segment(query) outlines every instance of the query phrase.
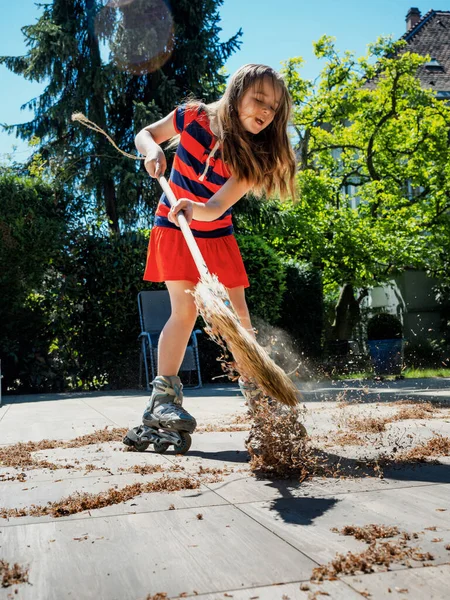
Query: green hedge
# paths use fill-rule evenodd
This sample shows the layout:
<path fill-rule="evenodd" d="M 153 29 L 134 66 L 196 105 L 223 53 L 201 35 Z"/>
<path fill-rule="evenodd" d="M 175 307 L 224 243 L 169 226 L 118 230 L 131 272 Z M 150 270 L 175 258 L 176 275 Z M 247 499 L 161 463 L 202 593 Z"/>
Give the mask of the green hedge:
<path fill-rule="evenodd" d="M 20 339 L 33 340 L 25 355 L 17 355 L 16 368 L 4 370 L 6 377 L 5 384 L 13 392 L 42 392 L 83 389 L 135 387 L 138 383 L 139 361 L 137 293 L 143 289 L 162 289 L 163 285 L 144 282 L 142 278 L 147 250 L 148 233 L 131 233 L 108 237 L 75 230 L 63 242 L 59 240 L 59 249 L 46 264 L 44 259 L 37 275 L 35 270 L 26 291 L 18 301 L 16 313 L 10 315 L 15 343 Z M 272 324 L 279 320 L 285 284 L 285 276 L 283 266 L 276 254 L 258 237 L 241 236 L 239 242 L 251 283 L 247 296 L 250 312 Z M 217 359 L 220 350 L 204 334 L 199 341 L 203 375 L 205 382 L 222 372 Z M 21 320 L 19 308 L 25 313 Z M 58 245 L 54 236 L 56 250 Z"/>
<path fill-rule="evenodd" d="M 311 358 L 320 356 L 324 323 L 324 308 L 323 289 L 320 271 L 316 269 L 307 263 L 300 263 L 293 260 L 285 260 L 284 267 L 286 278 L 286 290 L 284 294 L 281 309 L 280 327 L 289 334 L 296 350 Z"/>
<path fill-rule="evenodd" d="M 107 384 L 109 388 L 136 387 L 138 380 L 139 360 L 139 346 L 137 340 L 139 333 L 137 294 L 144 289 L 157 289 L 163 286 L 142 281 L 149 235 L 141 233 L 128 233 L 120 236 L 102 237 L 79 232 L 70 242 L 68 250 L 60 259 L 57 273 L 53 280 L 53 289 L 49 289 L 45 299 L 47 312 L 52 315 L 53 363 L 59 367 L 58 377 L 72 388 L 97 388 Z"/>
<path fill-rule="evenodd" d="M 250 282 L 250 286 L 246 291 L 246 297 L 251 316 L 254 315 L 274 326 L 280 320 L 283 297 L 286 287 L 286 279 L 284 267 L 280 258 L 261 237 L 254 235 L 238 235 L 237 239 Z"/>
<path fill-rule="evenodd" d="M 45 358 L 48 353 L 50 342 L 47 329 L 48 315 L 41 305 L 39 298 L 47 283 L 47 274 L 64 246 L 67 224 L 65 200 L 60 190 L 36 177 L 18 176 L 5 169 L 0 175 L 0 356 L 2 362 L 3 388 L 18 388 L 24 391 L 32 391 L 39 380 L 39 372 L 49 370 Z"/>

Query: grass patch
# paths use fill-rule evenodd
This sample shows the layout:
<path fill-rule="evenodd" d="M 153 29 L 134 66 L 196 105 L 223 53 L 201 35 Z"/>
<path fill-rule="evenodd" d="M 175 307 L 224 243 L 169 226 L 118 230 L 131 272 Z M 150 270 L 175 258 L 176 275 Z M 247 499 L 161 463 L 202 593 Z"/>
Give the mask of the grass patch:
<path fill-rule="evenodd" d="M 402 371 L 401 375 L 406 379 L 437 378 L 450 378 L 450 368 L 420 368 L 408 367 Z M 366 370 L 368 371 L 363 371 L 351 373 L 334 374 L 331 379 L 336 380 L 364 380 L 366 379 L 371 380 L 376 376 L 373 370 Z M 396 375 L 384 375 L 382 380 L 389 381 L 396 380 Z"/>
<path fill-rule="evenodd" d="M 435 377 L 444 378 L 450 378 L 450 369 L 446 368 L 439 368 L 435 369 L 429 368 L 424 368 L 420 369 L 411 367 L 404 370 L 403 375 L 407 378 L 431 378 Z"/>

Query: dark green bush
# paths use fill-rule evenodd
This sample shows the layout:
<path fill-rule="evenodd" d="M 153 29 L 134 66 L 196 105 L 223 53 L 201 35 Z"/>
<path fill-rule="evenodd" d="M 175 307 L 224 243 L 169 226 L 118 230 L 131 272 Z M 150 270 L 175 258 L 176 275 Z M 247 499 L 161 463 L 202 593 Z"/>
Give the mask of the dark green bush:
<path fill-rule="evenodd" d="M 308 357 L 316 357 L 321 355 L 321 342 L 324 323 L 323 315 L 324 311 L 323 286 L 320 272 L 308 263 L 299 263 L 293 260 L 287 260 L 284 264 L 286 276 L 286 289 L 282 301 L 280 325 L 290 336 L 296 350 Z"/>
<path fill-rule="evenodd" d="M 246 297 L 251 316 L 255 315 L 271 325 L 275 325 L 279 322 L 281 314 L 281 306 L 286 286 L 285 270 L 281 260 L 278 256 L 261 237 L 254 235 L 238 235 L 237 239 L 250 282 L 250 286 L 246 291 Z"/>
<path fill-rule="evenodd" d="M 48 315 L 41 305 L 40 296 L 45 288 L 47 273 L 63 248 L 67 223 L 65 199 L 56 185 L 49 185 L 37 177 L 19 176 L 5 169 L 0 175 L 0 355 L 2 361 L 3 389 L 20 389 L 25 392 L 35 389 L 41 382 L 40 372 L 46 372 L 50 369 L 46 359 L 51 341 L 47 335 Z"/>
<path fill-rule="evenodd" d="M 367 336 L 368 340 L 398 339 L 402 338 L 402 325 L 400 320 L 394 315 L 386 313 L 379 313 L 370 318 L 367 326 Z"/>
<path fill-rule="evenodd" d="M 38 225 L 46 234 L 42 240 L 39 231 L 31 230 L 40 247 L 33 248 L 30 238 L 23 241 L 16 267 L 21 275 L 15 277 L 11 268 L 4 281 L 16 286 L 13 299 L 15 308 L 5 314 L 12 326 L 2 329 L 2 344 L 14 358 L 14 365 L 3 363 L 4 382 L 11 392 L 42 392 L 85 389 L 136 387 L 138 383 L 140 347 L 138 341 L 139 328 L 137 294 L 141 289 L 162 289 L 164 284 L 154 284 L 142 281 L 147 249 L 148 235 L 140 232 L 128 233 L 117 236 L 95 235 L 80 229 L 71 231 L 70 235 L 64 236 L 65 225 L 61 226 L 57 220 L 49 225 L 44 220 Z M 259 238 L 242 236 L 239 242 L 252 286 L 247 295 L 250 311 L 273 324 L 279 319 L 285 281 L 283 265 L 272 250 Z M 222 372 L 217 358 L 222 351 L 204 335 L 199 337 L 203 379 L 208 381 Z M 28 279 L 23 277 L 27 264 L 27 254 L 32 264 Z M 3 237 L 3 242 L 8 241 L 8 231 Z"/>
<path fill-rule="evenodd" d="M 428 368 L 443 368 L 445 365 L 445 357 L 439 347 L 436 347 L 435 340 L 421 340 L 413 342 L 409 341 L 405 344 L 404 353 L 404 361 L 407 368 L 425 369 Z"/>
<path fill-rule="evenodd" d="M 138 381 L 139 365 L 139 345 L 137 340 L 140 329 L 138 316 L 137 293 L 143 289 L 157 289 L 163 286 L 142 281 L 147 249 L 148 235 L 141 233 L 126 233 L 119 236 L 102 237 L 80 232 L 71 239 L 67 252 L 60 258 L 57 271 L 53 279 L 53 287 L 46 290 L 46 309 L 52 316 L 53 362 L 60 367 L 59 376 L 72 388 L 97 388 L 106 384 L 111 388 L 135 387 Z"/>

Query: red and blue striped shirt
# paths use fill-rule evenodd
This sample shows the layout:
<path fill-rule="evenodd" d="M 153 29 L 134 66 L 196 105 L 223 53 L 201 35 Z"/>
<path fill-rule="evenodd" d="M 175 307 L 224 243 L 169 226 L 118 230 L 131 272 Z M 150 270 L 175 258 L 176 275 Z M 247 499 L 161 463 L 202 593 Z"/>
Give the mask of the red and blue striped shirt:
<path fill-rule="evenodd" d="M 224 184 L 229 178 L 231 174 L 222 158 L 222 153 L 217 141 L 210 128 L 208 115 L 202 106 L 190 106 L 183 105 L 174 110 L 174 128 L 180 135 L 180 141 L 175 155 L 169 182 L 171 188 L 178 199 L 185 198 L 198 202 L 206 203 Z M 231 215 L 232 209 L 230 208 L 217 219 L 210 222 L 193 220 L 190 225 L 194 237 L 221 237 L 233 234 L 232 219 Z M 168 199 L 162 194 L 155 216 L 155 226 L 179 229 L 167 217 L 170 207 Z"/>

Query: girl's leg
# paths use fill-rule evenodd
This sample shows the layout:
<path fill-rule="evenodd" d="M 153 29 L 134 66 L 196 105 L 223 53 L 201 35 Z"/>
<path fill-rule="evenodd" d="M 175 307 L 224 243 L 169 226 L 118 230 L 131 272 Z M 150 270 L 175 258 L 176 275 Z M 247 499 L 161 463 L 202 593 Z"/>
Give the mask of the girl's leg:
<path fill-rule="evenodd" d="M 245 290 L 243 286 L 232 288 L 227 289 L 233 306 L 236 312 L 243 327 L 251 333 L 255 337 L 254 331 L 252 327 L 251 320 L 246 301 L 245 296 Z"/>
<path fill-rule="evenodd" d="M 183 359 L 189 339 L 196 321 L 197 315 L 197 310 L 192 294 L 186 292 L 187 289 L 192 290 L 194 287 L 193 283 L 188 281 L 169 281 L 165 283 L 169 292 L 171 303 L 171 315 L 162 331 L 159 342 L 158 351 L 158 375 L 167 376 L 177 375 Z"/>
<path fill-rule="evenodd" d="M 183 400 L 182 385 L 178 374 L 197 315 L 197 311 L 194 301 L 193 296 L 185 291 L 194 287 L 191 281 L 170 281 L 166 283 L 169 292 L 171 303 L 171 316 L 161 332 L 158 349 L 158 375 L 152 383 L 153 391 L 143 415 L 143 423 L 149 426 L 176 429 L 192 433 L 196 426 L 196 421 L 182 406 Z"/>

